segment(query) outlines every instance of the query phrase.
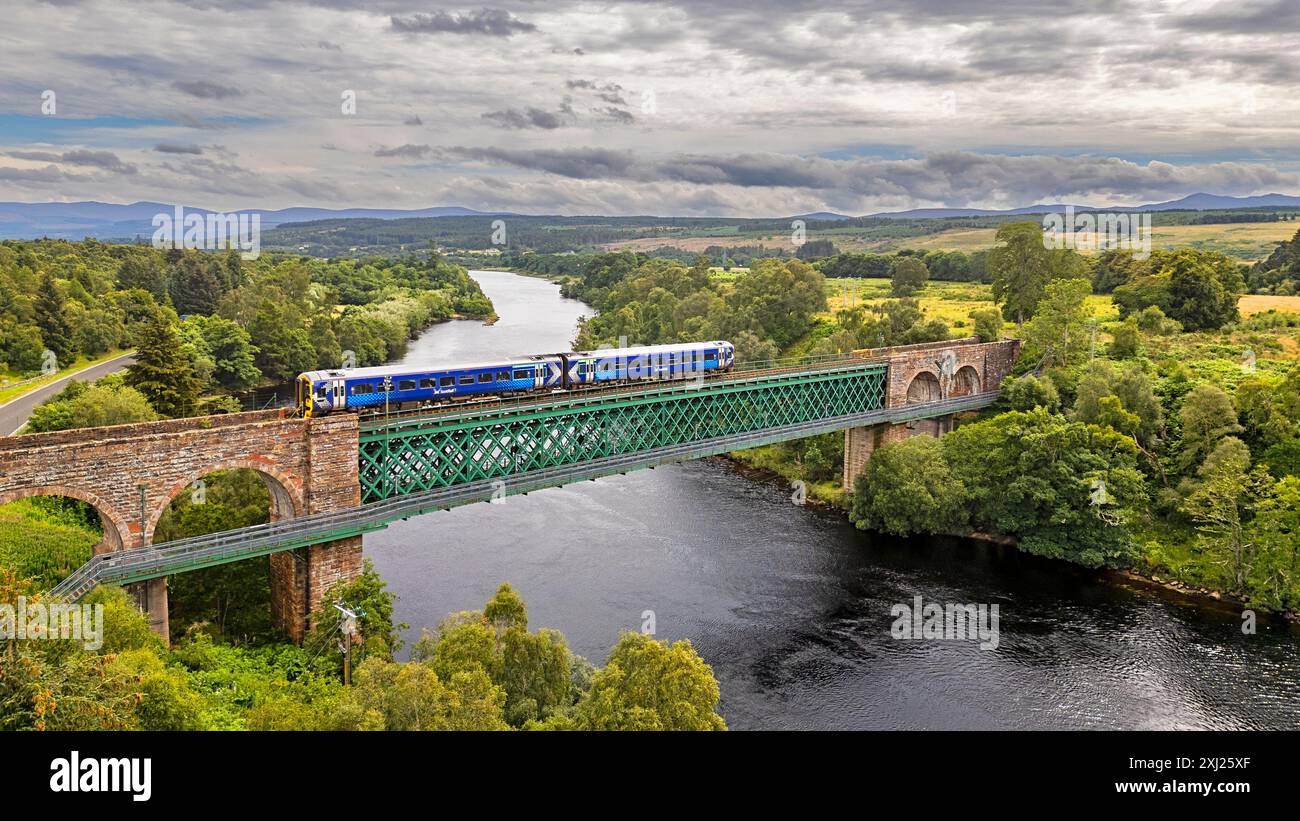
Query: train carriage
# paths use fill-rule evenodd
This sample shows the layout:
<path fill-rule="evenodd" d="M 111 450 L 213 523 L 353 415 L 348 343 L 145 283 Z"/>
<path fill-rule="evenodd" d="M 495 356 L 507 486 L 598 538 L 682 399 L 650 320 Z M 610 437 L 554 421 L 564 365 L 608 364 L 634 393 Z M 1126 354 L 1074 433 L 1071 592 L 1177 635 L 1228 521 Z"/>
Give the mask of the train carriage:
<path fill-rule="evenodd" d="M 342 411 L 355 412 L 391 411 L 410 406 L 426 406 L 474 398 L 586 388 L 632 381 L 685 379 L 732 369 L 735 348 L 727 341 L 710 342 L 604 349 L 589 351 L 526 356 L 507 360 L 431 366 L 396 365 L 375 367 L 310 371 L 299 375 L 296 385 L 298 407 L 303 416 L 320 416 Z"/>

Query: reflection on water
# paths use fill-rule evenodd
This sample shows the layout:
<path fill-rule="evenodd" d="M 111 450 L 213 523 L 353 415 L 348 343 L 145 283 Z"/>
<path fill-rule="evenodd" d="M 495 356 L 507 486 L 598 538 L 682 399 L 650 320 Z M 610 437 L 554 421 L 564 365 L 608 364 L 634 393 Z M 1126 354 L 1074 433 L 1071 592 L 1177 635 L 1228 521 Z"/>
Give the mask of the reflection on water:
<path fill-rule="evenodd" d="M 1242 636 L 1236 614 L 1120 587 L 1090 572 L 994 545 L 950 539 L 891 539 L 858 532 L 838 514 L 793 506 L 783 484 L 743 476 L 718 459 L 633 473 L 418 517 L 365 537 L 365 550 L 399 598 L 396 617 L 414 626 L 408 639 L 456 610 L 480 608 L 501 581 L 511 581 L 528 601 L 531 625 L 559 628 L 575 650 L 600 664 L 621 629 L 640 629 L 643 611 L 653 611 L 659 638 L 690 638 L 722 683 L 722 712 L 732 728 L 1300 728 L 1300 637 L 1294 629 L 1261 621 L 1257 636 Z M 566 349 L 584 305 L 559 298 L 556 285 L 508 274 L 474 271 L 502 318 L 494 327 L 468 321 L 437 326 L 412 345 L 408 361 L 489 357 Z M 916 594 L 928 602 L 1000 605 L 1000 644 L 983 652 L 974 641 L 902 641 L 891 638 L 891 606 L 911 603 Z"/>

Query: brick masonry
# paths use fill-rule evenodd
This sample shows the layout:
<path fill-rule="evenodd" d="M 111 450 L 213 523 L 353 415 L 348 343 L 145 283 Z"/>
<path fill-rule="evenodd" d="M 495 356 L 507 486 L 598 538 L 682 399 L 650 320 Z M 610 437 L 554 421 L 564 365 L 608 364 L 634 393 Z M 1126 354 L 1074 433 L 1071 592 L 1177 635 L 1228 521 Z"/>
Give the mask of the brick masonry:
<path fill-rule="evenodd" d="M 1003 340 L 991 343 L 980 343 L 974 338 L 875 350 L 869 353 L 887 357 L 889 362 L 886 406 L 893 408 L 912 403 L 944 399 L 996 389 L 1010 372 L 1019 354 L 1020 340 Z M 921 434 L 938 436 L 951 429 L 951 416 L 900 424 L 887 424 L 847 429 L 845 433 L 845 466 L 842 482 L 843 489 L 850 492 L 875 449 L 886 443 Z"/>
<path fill-rule="evenodd" d="M 304 421 L 274 410 L 0 438 L 0 503 L 37 495 L 62 495 L 88 502 L 99 512 L 105 535 L 96 553 L 149 544 L 158 521 L 171 501 L 204 476 L 218 470 L 245 468 L 255 470 L 269 488 L 272 519 L 359 506 L 357 419 L 347 414 Z M 305 573 L 272 565 L 273 611 L 279 625 L 296 638 L 303 634 L 306 613 L 316 606 L 329 585 L 360 572 L 360 538 L 314 546 L 299 553 L 309 570 Z M 153 585 L 135 595 L 154 609 L 166 606 L 166 585 Z M 154 615 L 155 626 L 165 625 L 165 615 Z"/>

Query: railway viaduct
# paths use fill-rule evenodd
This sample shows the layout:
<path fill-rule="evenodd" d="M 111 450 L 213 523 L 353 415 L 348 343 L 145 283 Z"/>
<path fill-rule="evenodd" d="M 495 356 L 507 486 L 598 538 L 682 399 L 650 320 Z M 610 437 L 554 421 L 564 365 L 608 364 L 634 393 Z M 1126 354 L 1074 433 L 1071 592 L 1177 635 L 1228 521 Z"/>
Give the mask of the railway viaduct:
<path fill-rule="evenodd" d="M 167 636 L 167 573 L 269 554 L 274 622 L 297 640 L 305 634 L 309 615 L 333 585 L 354 578 L 361 570 L 362 533 L 421 512 L 484 500 L 501 489 L 513 493 L 835 430 L 845 434 L 844 486 L 848 490 L 877 446 L 915 434 L 939 434 L 951 428 L 952 413 L 989 405 L 1018 355 L 1019 342 L 960 340 L 862 352 L 836 365 L 742 373 L 698 386 L 662 385 L 559 399 L 552 397 L 482 411 L 432 414 L 380 425 L 346 414 L 303 420 L 281 410 L 203 417 L 0 438 L 0 503 L 41 495 L 74 497 L 99 512 L 104 535 L 74 596 L 101 581 L 124 580 L 157 631 Z M 212 472 L 240 468 L 253 469 L 269 490 L 271 527 L 268 532 L 228 531 L 220 540 L 167 551 L 153 544 L 154 531 L 170 503 Z M 120 556 L 152 571 L 113 574 Z M 307 531 L 318 520 L 331 526 Z M 356 527 L 337 526 L 354 518 Z"/>

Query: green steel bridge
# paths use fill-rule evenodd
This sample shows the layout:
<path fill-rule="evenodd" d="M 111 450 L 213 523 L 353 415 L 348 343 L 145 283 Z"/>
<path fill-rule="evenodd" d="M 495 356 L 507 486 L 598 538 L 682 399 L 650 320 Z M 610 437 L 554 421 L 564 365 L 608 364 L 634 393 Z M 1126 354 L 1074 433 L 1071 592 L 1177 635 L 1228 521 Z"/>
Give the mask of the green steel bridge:
<path fill-rule="evenodd" d="M 886 407 L 888 366 L 885 360 L 857 359 L 693 380 L 492 403 L 360 422 L 358 464 L 362 505 L 349 510 L 303 516 L 198 537 L 96 555 L 50 592 L 75 601 L 101 583 L 130 583 L 360 535 L 421 514 L 640 469 L 859 426 L 905 422 L 981 408 L 996 400 L 997 390 L 929 402 Z"/>

